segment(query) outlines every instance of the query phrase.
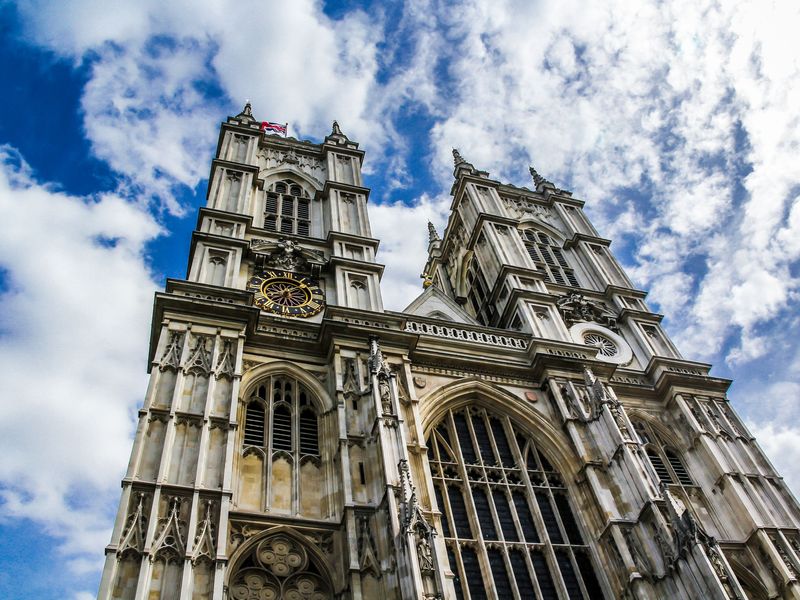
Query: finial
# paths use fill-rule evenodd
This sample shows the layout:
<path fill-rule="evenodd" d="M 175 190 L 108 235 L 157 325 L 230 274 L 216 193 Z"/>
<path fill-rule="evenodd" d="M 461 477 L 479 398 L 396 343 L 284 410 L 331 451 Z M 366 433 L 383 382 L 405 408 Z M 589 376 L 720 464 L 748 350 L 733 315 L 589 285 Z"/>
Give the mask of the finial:
<path fill-rule="evenodd" d="M 537 172 L 533 166 L 529 166 L 529 171 L 533 179 L 534 183 L 537 188 L 542 184 L 548 184 L 552 185 L 553 184 L 543 177 Z"/>
<path fill-rule="evenodd" d="M 243 114 L 247 116 L 252 116 L 252 108 L 250 98 L 246 99 L 246 103 L 242 113 Z"/>
<path fill-rule="evenodd" d="M 429 242 L 432 242 L 440 240 L 440 238 L 432 222 L 428 221 L 428 224 Z"/>
<path fill-rule="evenodd" d="M 454 161 L 454 165 L 458 167 L 458 165 L 466 162 L 464 158 L 463 158 L 458 150 L 459 149 L 453 148 L 452 150 Z"/>
<path fill-rule="evenodd" d="M 338 123 L 335 119 L 332 124 L 332 128 L 331 135 L 343 135 Z"/>

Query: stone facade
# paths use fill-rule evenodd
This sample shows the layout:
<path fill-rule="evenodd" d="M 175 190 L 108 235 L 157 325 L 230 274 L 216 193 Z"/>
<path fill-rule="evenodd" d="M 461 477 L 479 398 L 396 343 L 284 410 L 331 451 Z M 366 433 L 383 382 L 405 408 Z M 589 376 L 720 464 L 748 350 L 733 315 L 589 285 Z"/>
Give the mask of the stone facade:
<path fill-rule="evenodd" d="M 156 295 L 150 354 L 151 372 L 98 596 L 102 600 L 233 599 L 634 598 L 723 599 L 800 598 L 800 514 L 797 503 L 725 398 L 730 381 L 709 376 L 709 366 L 683 359 L 613 256 L 581 210 L 584 203 L 532 171 L 534 190 L 493 181 L 455 152 L 452 213 L 442 237 L 431 227 L 423 293 L 402 314 L 383 310 L 376 239 L 371 237 L 361 170 L 363 152 L 336 125 L 321 145 L 263 134 L 248 107 L 222 124 L 206 200 L 192 239 L 187 280 L 168 280 L 165 292 Z"/>

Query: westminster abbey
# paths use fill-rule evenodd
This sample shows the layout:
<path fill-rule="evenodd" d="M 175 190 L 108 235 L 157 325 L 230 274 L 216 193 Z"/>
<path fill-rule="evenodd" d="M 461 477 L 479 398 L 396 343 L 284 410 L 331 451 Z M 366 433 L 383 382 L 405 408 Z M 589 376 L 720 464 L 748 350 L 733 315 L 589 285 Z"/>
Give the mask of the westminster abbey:
<path fill-rule="evenodd" d="M 369 190 L 362 183 L 363 151 L 336 124 L 321 144 L 265 133 L 249 106 L 222 124 L 206 197 L 192 237 L 186 279 L 169 279 L 155 300 L 149 352 L 150 375 L 98 595 L 99 600 L 402 600 L 745 599 L 800 598 L 800 508 L 726 398 L 730 381 L 708 375 L 710 365 L 683 359 L 645 302 L 646 292 L 635 288 L 583 211 L 584 203 L 531 169 L 530 189 L 497 182 L 455 151 L 451 214 L 443 233 L 430 226 L 422 293 L 402 312 L 383 310 L 380 264 L 368 217 Z"/>

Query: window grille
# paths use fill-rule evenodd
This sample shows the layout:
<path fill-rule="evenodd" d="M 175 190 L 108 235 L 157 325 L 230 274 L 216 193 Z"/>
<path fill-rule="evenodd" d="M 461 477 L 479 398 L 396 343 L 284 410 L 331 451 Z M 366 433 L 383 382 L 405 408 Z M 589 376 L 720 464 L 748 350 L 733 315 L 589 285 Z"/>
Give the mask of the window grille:
<path fill-rule="evenodd" d="M 573 270 L 566 259 L 562 250 L 555 241 L 549 236 L 533 229 L 526 229 L 520 232 L 527 251 L 537 270 L 543 274 L 548 282 L 567 286 L 580 287 Z"/>
<path fill-rule="evenodd" d="M 474 406 L 450 411 L 428 437 L 429 457 L 438 507 L 442 514 L 442 529 L 452 568 L 458 577 L 454 581 L 458 597 L 485 598 L 539 598 L 556 600 L 562 597 L 589 599 L 603 598 L 576 515 L 572 510 L 562 478 L 528 435 L 516 429 L 510 420 Z M 471 529 L 467 506 L 475 509 L 474 522 L 480 526 L 478 531 Z M 553 575 L 550 568 L 558 568 L 560 576 Z M 479 535 L 487 544 L 477 545 Z M 542 532 L 536 522 L 545 524 Z"/>
<path fill-rule="evenodd" d="M 306 192 L 298 185 L 285 182 L 276 182 L 266 194 L 264 221 L 264 229 L 271 231 L 278 231 L 282 233 L 308 236 L 310 232 L 310 201 Z"/>

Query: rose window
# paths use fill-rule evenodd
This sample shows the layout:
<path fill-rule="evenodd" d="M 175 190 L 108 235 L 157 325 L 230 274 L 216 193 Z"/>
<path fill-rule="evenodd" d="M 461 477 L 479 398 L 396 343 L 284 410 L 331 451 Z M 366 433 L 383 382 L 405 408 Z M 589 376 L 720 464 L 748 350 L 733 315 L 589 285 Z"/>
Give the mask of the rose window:
<path fill-rule="evenodd" d="M 606 357 L 612 357 L 618 354 L 619 351 L 617 345 L 610 339 L 596 332 L 588 332 L 583 335 L 584 344 L 598 348 L 599 354 Z"/>

